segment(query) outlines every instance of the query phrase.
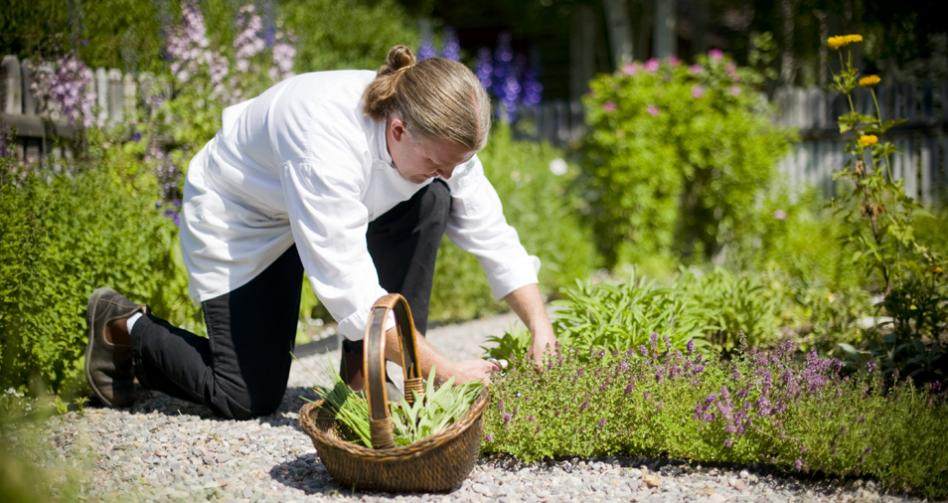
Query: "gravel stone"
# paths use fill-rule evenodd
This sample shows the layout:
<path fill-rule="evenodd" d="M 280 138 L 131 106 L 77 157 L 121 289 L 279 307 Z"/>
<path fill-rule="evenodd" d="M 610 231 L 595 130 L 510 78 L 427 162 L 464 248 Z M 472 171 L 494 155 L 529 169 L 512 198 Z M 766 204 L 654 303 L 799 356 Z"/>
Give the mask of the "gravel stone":
<path fill-rule="evenodd" d="M 320 368 L 337 365 L 339 354 L 338 348 L 325 354 L 303 356 L 293 362 L 288 388 L 280 408 L 272 415 L 246 421 L 219 420 L 204 406 L 187 403 L 156 392 L 145 392 L 143 398 L 130 409 L 114 409 L 92 406 L 49 419 L 45 428 L 56 458 L 70 460 L 89 459 L 87 478 L 80 490 L 84 500 L 110 499 L 160 501 L 308 501 L 315 500 L 469 502 L 497 501 L 584 502 L 638 501 L 659 502 L 694 501 L 902 501 L 903 497 L 881 494 L 875 482 L 841 482 L 792 478 L 748 469 L 736 470 L 616 456 L 587 460 L 577 458 L 526 465 L 506 457 L 480 458 L 463 486 L 448 495 L 394 495 L 358 492 L 336 485 L 317 456 L 310 438 L 297 427 L 298 411 L 305 399 L 314 397 L 311 386 L 326 383 Z M 512 313 L 462 324 L 441 326 L 428 331 L 429 341 L 451 359 L 480 357 L 488 335 L 501 333 L 518 323 Z M 401 384 L 399 368 L 389 365 L 394 382 Z"/>

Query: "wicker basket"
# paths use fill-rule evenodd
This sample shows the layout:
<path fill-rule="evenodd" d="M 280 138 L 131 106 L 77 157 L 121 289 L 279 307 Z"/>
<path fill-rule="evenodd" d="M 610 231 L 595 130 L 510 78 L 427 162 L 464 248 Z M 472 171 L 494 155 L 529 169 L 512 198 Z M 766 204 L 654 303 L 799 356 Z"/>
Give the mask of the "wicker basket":
<path fill-rule="evenodd" d="M 343 440 L 332 412 L 319 400 L 302 406 L 299 420 L 302 428 L 312 439 L 320 458 L 331 475 L 342 487 L 393 492 L 445 492 L 458 488 L 471 471 L 478 456 L 482 432 L 482 414 L 488 400 L 488 391 L 486 387 L 464 416 L 441 432 L 404 447 L 394 447 L 385 380 L 384 322 L 389 311 L 394 310 L 401 349 L 407 401 L 414 399 L 412 390 L 420 394 L 424 388 L 415 345 L 416 333 L 408 303 L 400 294 L 389 294 L 378 300 L 373 307 L 366 331 L 366 344 L 363 363 L 366 379 L 365 391 L 369 407 L 372 445 L 377 447 L 372 449 Z"/>

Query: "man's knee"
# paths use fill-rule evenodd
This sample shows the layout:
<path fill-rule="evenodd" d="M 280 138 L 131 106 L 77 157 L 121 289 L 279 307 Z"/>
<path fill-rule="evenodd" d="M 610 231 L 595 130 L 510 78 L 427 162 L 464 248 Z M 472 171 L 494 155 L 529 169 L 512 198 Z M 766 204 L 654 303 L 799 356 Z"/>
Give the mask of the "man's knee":
<path fill-rule="evenodd" d="M 422 218 L 428 218 L 433 220 L 446 222 L 450 212 L 451 202 L 451 195 L 450 190 L 446 184 L 440 180 L 435 180 L 426 187 L 420 202 Z"/>
<path fill-rule="evenodd" d="M 252 383 L 248 386 L 246 383 L 234 384 L 221 391 L 224 399 L 217 408 L 219 414 L 230 419 L 243 420 L 269 415 L 276 411 L 279 407 L 286 390 L 286 383 L 264 383 Z"/>

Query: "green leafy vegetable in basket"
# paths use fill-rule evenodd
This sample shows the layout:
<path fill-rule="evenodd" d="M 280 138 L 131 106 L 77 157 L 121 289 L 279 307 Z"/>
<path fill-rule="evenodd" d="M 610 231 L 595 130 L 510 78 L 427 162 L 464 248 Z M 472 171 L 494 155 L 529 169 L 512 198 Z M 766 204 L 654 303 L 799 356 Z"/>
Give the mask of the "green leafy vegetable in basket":
<path fill-rule="evenodd" d="M 452 377 L 438 387 L 435 386 L 435 371 L 433 368 L 426 382 L 425 394 L 412 405 L 403 399 L 391 404 L 391 414 L 395 446 L 405 446 L 442 431 L 459 419 L 466 413 L 480 394 L 483 384 L 477 381 L 464 384 L 455 384 Z M 342 379 L 337 372 L 333 372 L 333 385 L 329 387 L 318 386 L 313 389 L 335 415 L 336 420 L 344 426 L 346 439 L 371 448 L 369 413 L 368 403 L 363 393 L 353 391 Z"/>

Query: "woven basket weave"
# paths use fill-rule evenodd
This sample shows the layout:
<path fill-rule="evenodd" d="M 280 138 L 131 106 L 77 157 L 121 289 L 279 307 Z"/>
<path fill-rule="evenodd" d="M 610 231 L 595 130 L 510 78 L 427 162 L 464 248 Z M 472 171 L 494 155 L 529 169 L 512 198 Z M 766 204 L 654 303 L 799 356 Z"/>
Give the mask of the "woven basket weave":
<path fill-rule="evenodd" d="M 403 360 L 402 367 L 405 377 L 406 400 L 413 401 L 413 391 L 420 393 L 424 388 L 415 345 L 416 333 L 407 301 L 399 294 L 389 294 L 379 299 L 373 307 L 366 330 L 364 360 L 365 390 L 369 408 L 372 444 L 378 448 L 371 449 L 344 440 L 331 410 L 320 400 L 305 404 L 300 411 L 300 425 L 311 438 L 318 453 L 327 470 L 342 487 L 393 492 L 445 492 L 458 488 L 471 471 L 478 456 L 482 432 L 482 415 L 489 399 L 486 386 L 465 415 L 441 432 L 404 447 L 394 447 L 385 382 L 384 322 L 389 311 L 394 310 Z"/>

